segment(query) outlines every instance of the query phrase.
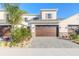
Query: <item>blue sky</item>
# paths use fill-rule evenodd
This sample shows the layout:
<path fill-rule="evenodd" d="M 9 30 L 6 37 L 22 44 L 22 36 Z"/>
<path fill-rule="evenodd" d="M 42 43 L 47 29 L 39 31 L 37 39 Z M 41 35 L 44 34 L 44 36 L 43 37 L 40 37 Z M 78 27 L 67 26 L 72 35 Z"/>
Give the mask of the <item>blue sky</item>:
<path fill-rule="evenodd" d="M 26 11 L 30 14 L 40 14 L 40 9 L 58 9 L 58 13 L 57 14 L 58 18 L 67 18 L 77 13 L 79 13 L 79 3 L 24 3 L 20 4 L 20 9 L 22 9 Z M 3 6 L 2 7 L 0 3 L 0 10 Z"/>
<path fill-rule="evenodd" d="M 75 14 L 78 13 L 79 13 L 79 4 L 77 3 L 24 3 L 26 4 L 22 3 L 24 4 L 20 4 L 20 8 L 27 11 L 28 13 L 33 14 L 40 14 L 40 9 L 54 9 L 52 8 L 57 9 L 58 9 L 58 18 L 65 18 L 70 17 L 70 16 Z"/>

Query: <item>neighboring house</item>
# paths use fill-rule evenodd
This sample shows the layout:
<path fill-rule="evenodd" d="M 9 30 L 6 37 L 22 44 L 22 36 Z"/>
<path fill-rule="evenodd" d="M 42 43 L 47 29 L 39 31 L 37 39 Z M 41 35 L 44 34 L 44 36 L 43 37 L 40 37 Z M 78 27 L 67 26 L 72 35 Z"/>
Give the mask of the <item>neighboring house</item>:
<path fill-rule="evenodd" d="M 59 10 L 55 9 L 42 9 L 41 8 L 40 13 L 39 15 L 29 14 L 23 14 L 22 16 L 23 20 L 21 24 L 21 26 L 23 26 L 28 27 L 26 26 L 30 27 L 32 34 L 33 37 L 38 36 L 56 36 L 54 37 L 63 36 L 67 36 L 69 32 L 73 29 L 79 28 L 79 14 L 76 14 L 66 19 L 60 20 L 57 18 L 57 11 Z M 6 19 L 7 15 L 8 14 L 4 11 L 0 11 L 0 27 L 5 25 L 6 26 L 8 27 L 10 24 L 8 24 Z"/>
<path fill-rule="evenodd" d="M 6 18 L 8 15 L 7 16 L 8 13 L 6 11 L 2 10 L 0 10 L 0 37 L 5 36 L 9 36 L 10 34 L 10 26 L 11 28 L 10 23 L 9 25 L 6 19 Z"/>
<path fill-rule="evenodd" d="M 66 19 L 65 19 L 59 23 L 59 33 L 60 31 L 59 35 L 62 36 L 67 36 L 70 32 L 75 30 L 79 28 L 79 13 L 74 15 L 73 15 L 70 17 Z"/>

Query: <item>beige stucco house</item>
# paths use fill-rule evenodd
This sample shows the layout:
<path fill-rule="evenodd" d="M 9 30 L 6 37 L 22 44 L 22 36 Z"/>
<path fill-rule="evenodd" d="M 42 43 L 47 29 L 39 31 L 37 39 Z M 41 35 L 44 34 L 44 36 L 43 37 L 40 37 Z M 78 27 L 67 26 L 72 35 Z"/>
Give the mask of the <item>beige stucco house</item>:
<path fill-rule="evenodd" d="M 41 9 L 40 12 L 40 14 L 36 17 L 30 20 L 29 22 L 31 26 L 31 30 L 33 35 L 33 37 L 38 36 L 58 36 L 59 31 L 58 30 L 59 24 L 58 26 L 59 21 L 57 19 L 57 9 Z"/>
<path fill-rule="evenodd" d="M 72 28 L 75 29 L 79 27 L 79 14 L 72 15 L 72 16 L 66 19 L 60 20 L 62 19 L 59 20 L 57 16 L 58 10 L 59 9 L 41 9 L 39 14 L 38 15 L 34 14 L 23 14 L 22 17 L 23 19 L 20 25 L 21 26 L 23 26 L 28 27 L 26 26 L 30 27 L 32 34 L 33 37 L 40 36 L 42 37 L 47 36 L 51 36 L 49 37 L 53 36 L 51 37 L 56 36 L 54 37 L 62 36 L 66 35 L 67 36 L 71 28 L 72 30 Z M 8 24 L 6 19 L 7 15 L 7 12 L 3 11 L 5 10 L 0 10 L 0 28 L 2 26 L 3 27 L 7 27 L 11 24 Z"/>
<path fill-rule="evenodd" d="M 59 34 L 60 36 L 64 35 L 68 35 L 70 31 L 70 30 L 74 30 L 79 28 L 79 13 L 78 13 L 74 15 L 73 15 L 66 19 L 64 19 L 64 20 L 59 22 Z"/>

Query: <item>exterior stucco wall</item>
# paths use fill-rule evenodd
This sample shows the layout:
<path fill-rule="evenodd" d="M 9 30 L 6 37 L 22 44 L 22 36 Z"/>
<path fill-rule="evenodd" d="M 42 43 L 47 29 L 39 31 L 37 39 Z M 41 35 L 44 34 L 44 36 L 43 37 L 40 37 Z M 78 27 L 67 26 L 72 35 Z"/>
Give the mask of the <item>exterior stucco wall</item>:
<path fill-rule="evenodd" d="M 35 24 L 31 24 L 31 29 L 32 37 L 35 37 Z"/>
<path fill-rule="evenodd" d="M 5 18 L 4 15 L 5 17 L 5 12 L 0 11 L 0 19 L 5 19 Z"/>
<path fill-rule="evenodd" d="M 6 19 L 6 14 L 8 13 L 3 10 L 0 10 L 0 23 L 3 24 L 1 23 L 6 23 L 7 22 Z"/>

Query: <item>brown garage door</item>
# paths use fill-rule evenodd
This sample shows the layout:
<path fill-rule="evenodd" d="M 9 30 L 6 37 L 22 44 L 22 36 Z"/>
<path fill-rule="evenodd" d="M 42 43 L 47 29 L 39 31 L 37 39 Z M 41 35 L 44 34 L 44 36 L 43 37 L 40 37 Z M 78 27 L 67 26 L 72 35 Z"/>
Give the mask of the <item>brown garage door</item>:
<path fill-rule="evenodd" d="M 36 28 L 36 36 L 57 36 L 58 35 L 57 31 L 58 33 L 57 28 L 59 26 L 51 25 L 37 25 Z"/>

